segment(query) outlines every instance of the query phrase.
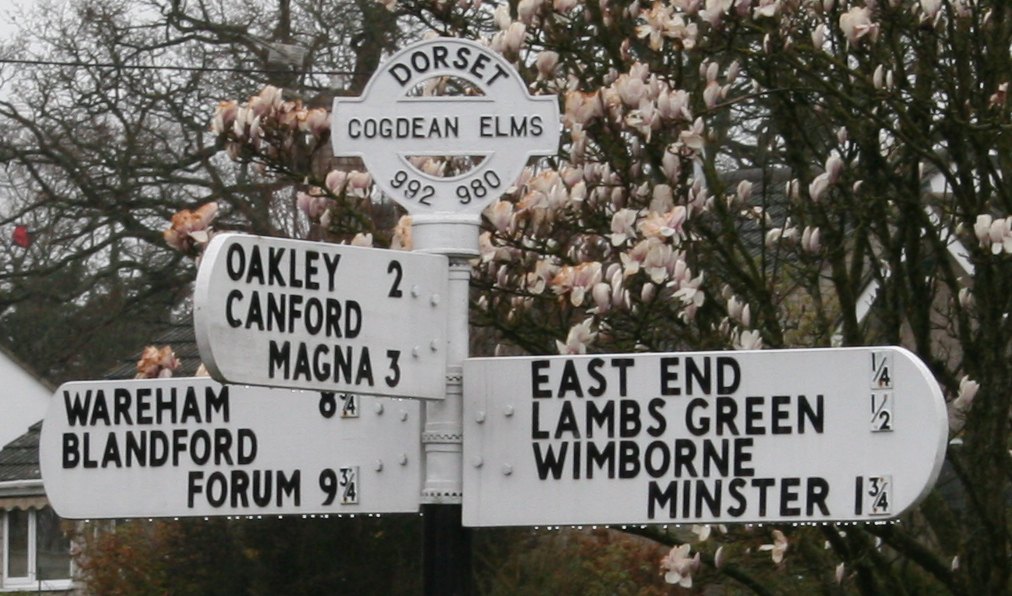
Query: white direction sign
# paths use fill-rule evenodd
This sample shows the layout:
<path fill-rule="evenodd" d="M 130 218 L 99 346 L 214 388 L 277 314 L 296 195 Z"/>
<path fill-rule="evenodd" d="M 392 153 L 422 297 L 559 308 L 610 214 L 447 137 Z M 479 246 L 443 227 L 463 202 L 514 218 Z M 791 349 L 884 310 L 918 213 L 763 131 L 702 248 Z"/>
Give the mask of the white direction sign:
<path fill-rule="evenodd" d="M 226 382 L 327 391 L 349 391 L 366 394 L 439 399 L 444 395 L 446 351 L 446 296 L 448 261 L 443 256 L 237 234 L 219 234 L 211 240 L 201 260 L 194 296 L 194 325 L 201 358 L 214 378 Z"/>
<path fill-rule="evenodd" d="M 331 131 L 335 156 L 360 156 L 380 190 L 414 214 L 479 212 L 490 202 L 502 195 L 514 182 L 531 156 L 556 154 L 561 130 L 557 96 L 530 96 L 522 78 L 510 64 L 493 50 L 465 39 L 439 38 L 413 44 L 393 56 L 371 78 L 361 98 L 336 98 L 333 105 Z M 444 177 L 422 171 L 409 158 L 428 156 L 472 158 L 475 163 L 468 171 Z M 467 83 L 478 95 L 456 96 L 420 96 L 420 84 L 438 77 L 450 77 Z"/>
<path fill-rule="evenodd" d="M 905 349 L 891 347 L 831 349 L 470 359 L 464 367 L 464 524 L 470 526 L 655 523 L 880 521 L 897 516 L 928 494 L 942 465 L 947 437 L 946 411 L 941 391 L 925 365 Z"/>
<path fill-rule="evenodd" d="M 419 401 L 217 384 L 207 378 L 175 378 L 171 379 L 67 383 L 57 390 L 43 424 L 39 447 L 41 469 L 47 497 L 60 516 L 71 519 L 289 514 L 346 514 L 418 511 L 421 482 Z"/>

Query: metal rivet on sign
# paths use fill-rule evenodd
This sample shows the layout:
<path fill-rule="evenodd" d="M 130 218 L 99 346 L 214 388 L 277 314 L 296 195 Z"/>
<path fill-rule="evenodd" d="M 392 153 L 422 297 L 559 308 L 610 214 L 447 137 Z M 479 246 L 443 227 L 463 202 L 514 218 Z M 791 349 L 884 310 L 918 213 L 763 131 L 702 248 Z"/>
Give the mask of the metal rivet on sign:
<path fill-rule="evenodd" d="M 438 351 L 438 341 L 437 339 L 433 339 L 430 343 L 430 349 L 433 353 L 434 352 Z"/>
<path fill-rule="evenodd" d="M 476 413 L 475 420 L 478 424 L 481 424 L 485 422 L 486 416 L 485 412 L 484 411 L 480 411 Z"/>
<path fill-rule="evenodd" d="M 504 475 L 508 476 L 512 474 L 513 470 L 512 466 L 509 464 L 504 464 L 502 468 L 502 471 Z"/>
<path fill-rule="evenodd" d="M 504 407 L 504 412 L 505 416 L 509 417 L 513 416 L 515 412 L 513 407 L 510 403 Z"/>
<path fill-rule="evenodd" d="M 399 461 L 400 465 L 406 465 L 408 462 L 408 457 L 406 453 L 402 453 L 400 456 Z"/>
<path fill-rule="evenodd" d="M 475 456 L 472 460 L 473 467 L 477 468 L 481 468 L 483 465 L 483 459 L 479 456 Z"/>
<path fill-rule="evenodd" d="M 440 300 L 440 295 L 438 294 L 433 294 L 430 299 L 430 303 L 432 306 L 436 306 L 439 304 Z"/>
<path fill-rule="evenodd" d="M 418 358 L 420 350 L 419 346 L 414 346 L 411 351 L 412 357 L 414 358 Z"/>
<path fill-rule="evenodd" d="M 402 421 L 406 421 L 408 418 L 408 413 L 405 411 L 401 411 L 400 416 L 400 420 Z"/>
<path fill-rule="evenodd" d="M 382 471 L 383 467 L 383 463 L 381 460 L 377 460 L 374 467 L 375 471 L 378 472 Z"/>
<path fill-rule="evenodd" d="M 382 403 L 376 403 L 375 406 L 375 411 L 377 415 L 381 415 L 384 411 L 384 407 Z"/>
<path fill-rule="evenodd" d="M 411 295 L 416 298 L 420 296 L 421 291 L 418 285 L 413 285 L 411 289 Z"/>

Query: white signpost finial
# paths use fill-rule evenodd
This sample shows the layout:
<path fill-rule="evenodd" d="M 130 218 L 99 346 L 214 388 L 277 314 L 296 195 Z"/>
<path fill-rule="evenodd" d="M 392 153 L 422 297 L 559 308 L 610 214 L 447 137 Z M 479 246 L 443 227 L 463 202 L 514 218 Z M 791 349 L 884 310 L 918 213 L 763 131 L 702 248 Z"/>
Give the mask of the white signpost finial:
<path fill-rule="evenodd" d="M 433 233 L 433 247 L 426 240 L 430 229 L 415 228 L 421 235 L 415 244 L 419 249 L 444 251 L 469 240 L 466 252 L 475 253 L 477 236 L 473 228 L 482 209 L 508 190 L 532 156 L 549 156 L 557 153 L 560 135 L 557 96 L 531 96 L 518 72 L 497 53 L 475 42 L 463 39 L 440 38 L 414 44 L 395 54 L 374 74 L 361 97 L 334 99 L 331 132 L 335 156 L 360 156 L 378 188 L 387 196 L 405 208 L 418 221 L 436 221 L 448 225 Z M 471 158 L 469 170 L 442 177 L 422 170 L 410 158 Z M 422 96 L 421 85 L 436 78 L 455 79 L 470 95 Z M 452 224 L 469 223 L 467 233 Z M 462 238 L 462 234 L 473 235 L 473 239 Z"/>

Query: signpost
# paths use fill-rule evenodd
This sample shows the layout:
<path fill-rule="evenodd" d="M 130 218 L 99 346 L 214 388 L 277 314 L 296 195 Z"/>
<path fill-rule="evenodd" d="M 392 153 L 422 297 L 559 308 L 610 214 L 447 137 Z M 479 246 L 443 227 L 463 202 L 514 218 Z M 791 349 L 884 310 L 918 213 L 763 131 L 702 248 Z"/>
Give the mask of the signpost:
<path fill-rule="evenodd" d="M 477 255 L 480 211 L 509 189 L 531 156 L 555 155 L 559 142 L 559 109 L 556 97 L 532 97 L 513 66 L 487 48 L 468 40 L 440 38 L 415 44 L 394 55 L 370 80 L 361 98 L 335 98 L 331 129 L 335 156 L 360 156 L 380 189 L 412 214 L 413 253 L 229 234 L 216 235 L 204 253 L 195 291 L 195 328 L 202 359 L 215 379 L 322 393 L 231 386 L 195 379 L 67 384 L 59 389 L 43 427 L 40 450 L 46 492 L 64 517 L 124 517 L 417 511 L 425 513 L 425 592 L 454 595 L 468 591 L 468 526 L 718 522 L 785 522 L 878 521 L 895 517 L 924 497 L 940 471 L 947 429 L 943 397 L 926 367 L 905 349 L 888 347 L 803 350 L 468 359 L 469 260 Z M 425 85 L 448 78 L 464 95 L 424 96 Z M 421 165 L 426 158 L 447 159 L 461 168 L 443 177 Z M 326 391 L 426 399 L 424 416 L 416 400 L 342 397 Z"/>
<path fill-rule="evenodd" d="M 422 467 L 419 431 L 420 410 L 418 401 L 229 385 L 221 385 L 205 378 L 177 378 L 150 380 L 66 383 L 57 390 L 45 419 L 40 440 L 40 461 L 46 495 L 60 516 L 71 519 L 289 514 L 347 514 L 418 511 Z"/>
<path fill-rule="evenodd" d="M 927 368 L 908 351 L 895 347 L 474 359 L 465 364 L 464 524 L 474 526 L 599 524 L 879 521 L 897 517 L 927 494 L 941 469 L 947 438 L 946 410 L 940 390 Z"/>
<path fill-rule="evenodd" d="M 446 355 L 446 297 L 447 259 L 441 256 L 235 234 L 219 234 L 212 239 L 203 256 L 194 293 L 196 338 L 202 359 L 213 377 L 221 381 L 280 387 L 423 398 L 442 398 Z"/>

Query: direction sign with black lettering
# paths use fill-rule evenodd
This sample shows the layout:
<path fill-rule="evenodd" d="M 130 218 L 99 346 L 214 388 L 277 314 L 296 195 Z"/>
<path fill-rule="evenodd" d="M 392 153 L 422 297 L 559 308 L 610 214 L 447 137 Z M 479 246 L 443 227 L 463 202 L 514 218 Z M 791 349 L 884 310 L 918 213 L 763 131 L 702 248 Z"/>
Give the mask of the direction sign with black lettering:
<path fill-rule="evenodd" d="M 464 368 L 464 523 L 471 526 L 666 523 L 882 521 L 899 515 L 927 495 L 940 471 L 947 439 L 947 416 L 941 391 L 925 365 L 905 349 L 893 347 L 470 359 Z"/>
<path fill-rule="evenodd" d="M 194 325 L 201 358 L 214 378 L 226 382 L 326 391 L 347 391 L 373 395 L 441 399 L 444 393 L 446 352 L 446 292 L 448 261 L 444 256 L 237 234 L 220 234 L 211 240 L 202 258 L 194 295 Z"/>
<path fill-rule="evenodd" d="M 70 519 L 295 514 L 350 514 L 418 511 L 421 482 L 419 401 L 219 384 L 207 378 L 174 378 L 170 379 L 66 383 L 57 390 L 44 422 L 39 445 L 41 469 L 47 497 L 60 516 Z"/>
<path fill-rule="evenodd" d="M 442 213 L 478 213 L 512 186 L 531 156 L 557 154 L 560 136 L 558 97 L 554 96 L 531 96 L 516 69 L 497 52 L 467 39 L 437 38 L 416 43 L 395 54 L 374 73 L 360 98 L 337 97 L 333 103 L 331 133 L 335 156 L 361 156 L 379 189 L 414 215 Z M 454 79 L 469 88 L 466 95 L 448 96 L 422 95 L 422 85 L 443 78 Z M 436 172 L 420 167 L 420 161 L 430 157 L 468 163 L 469 167 L 459 172 Z"/>

